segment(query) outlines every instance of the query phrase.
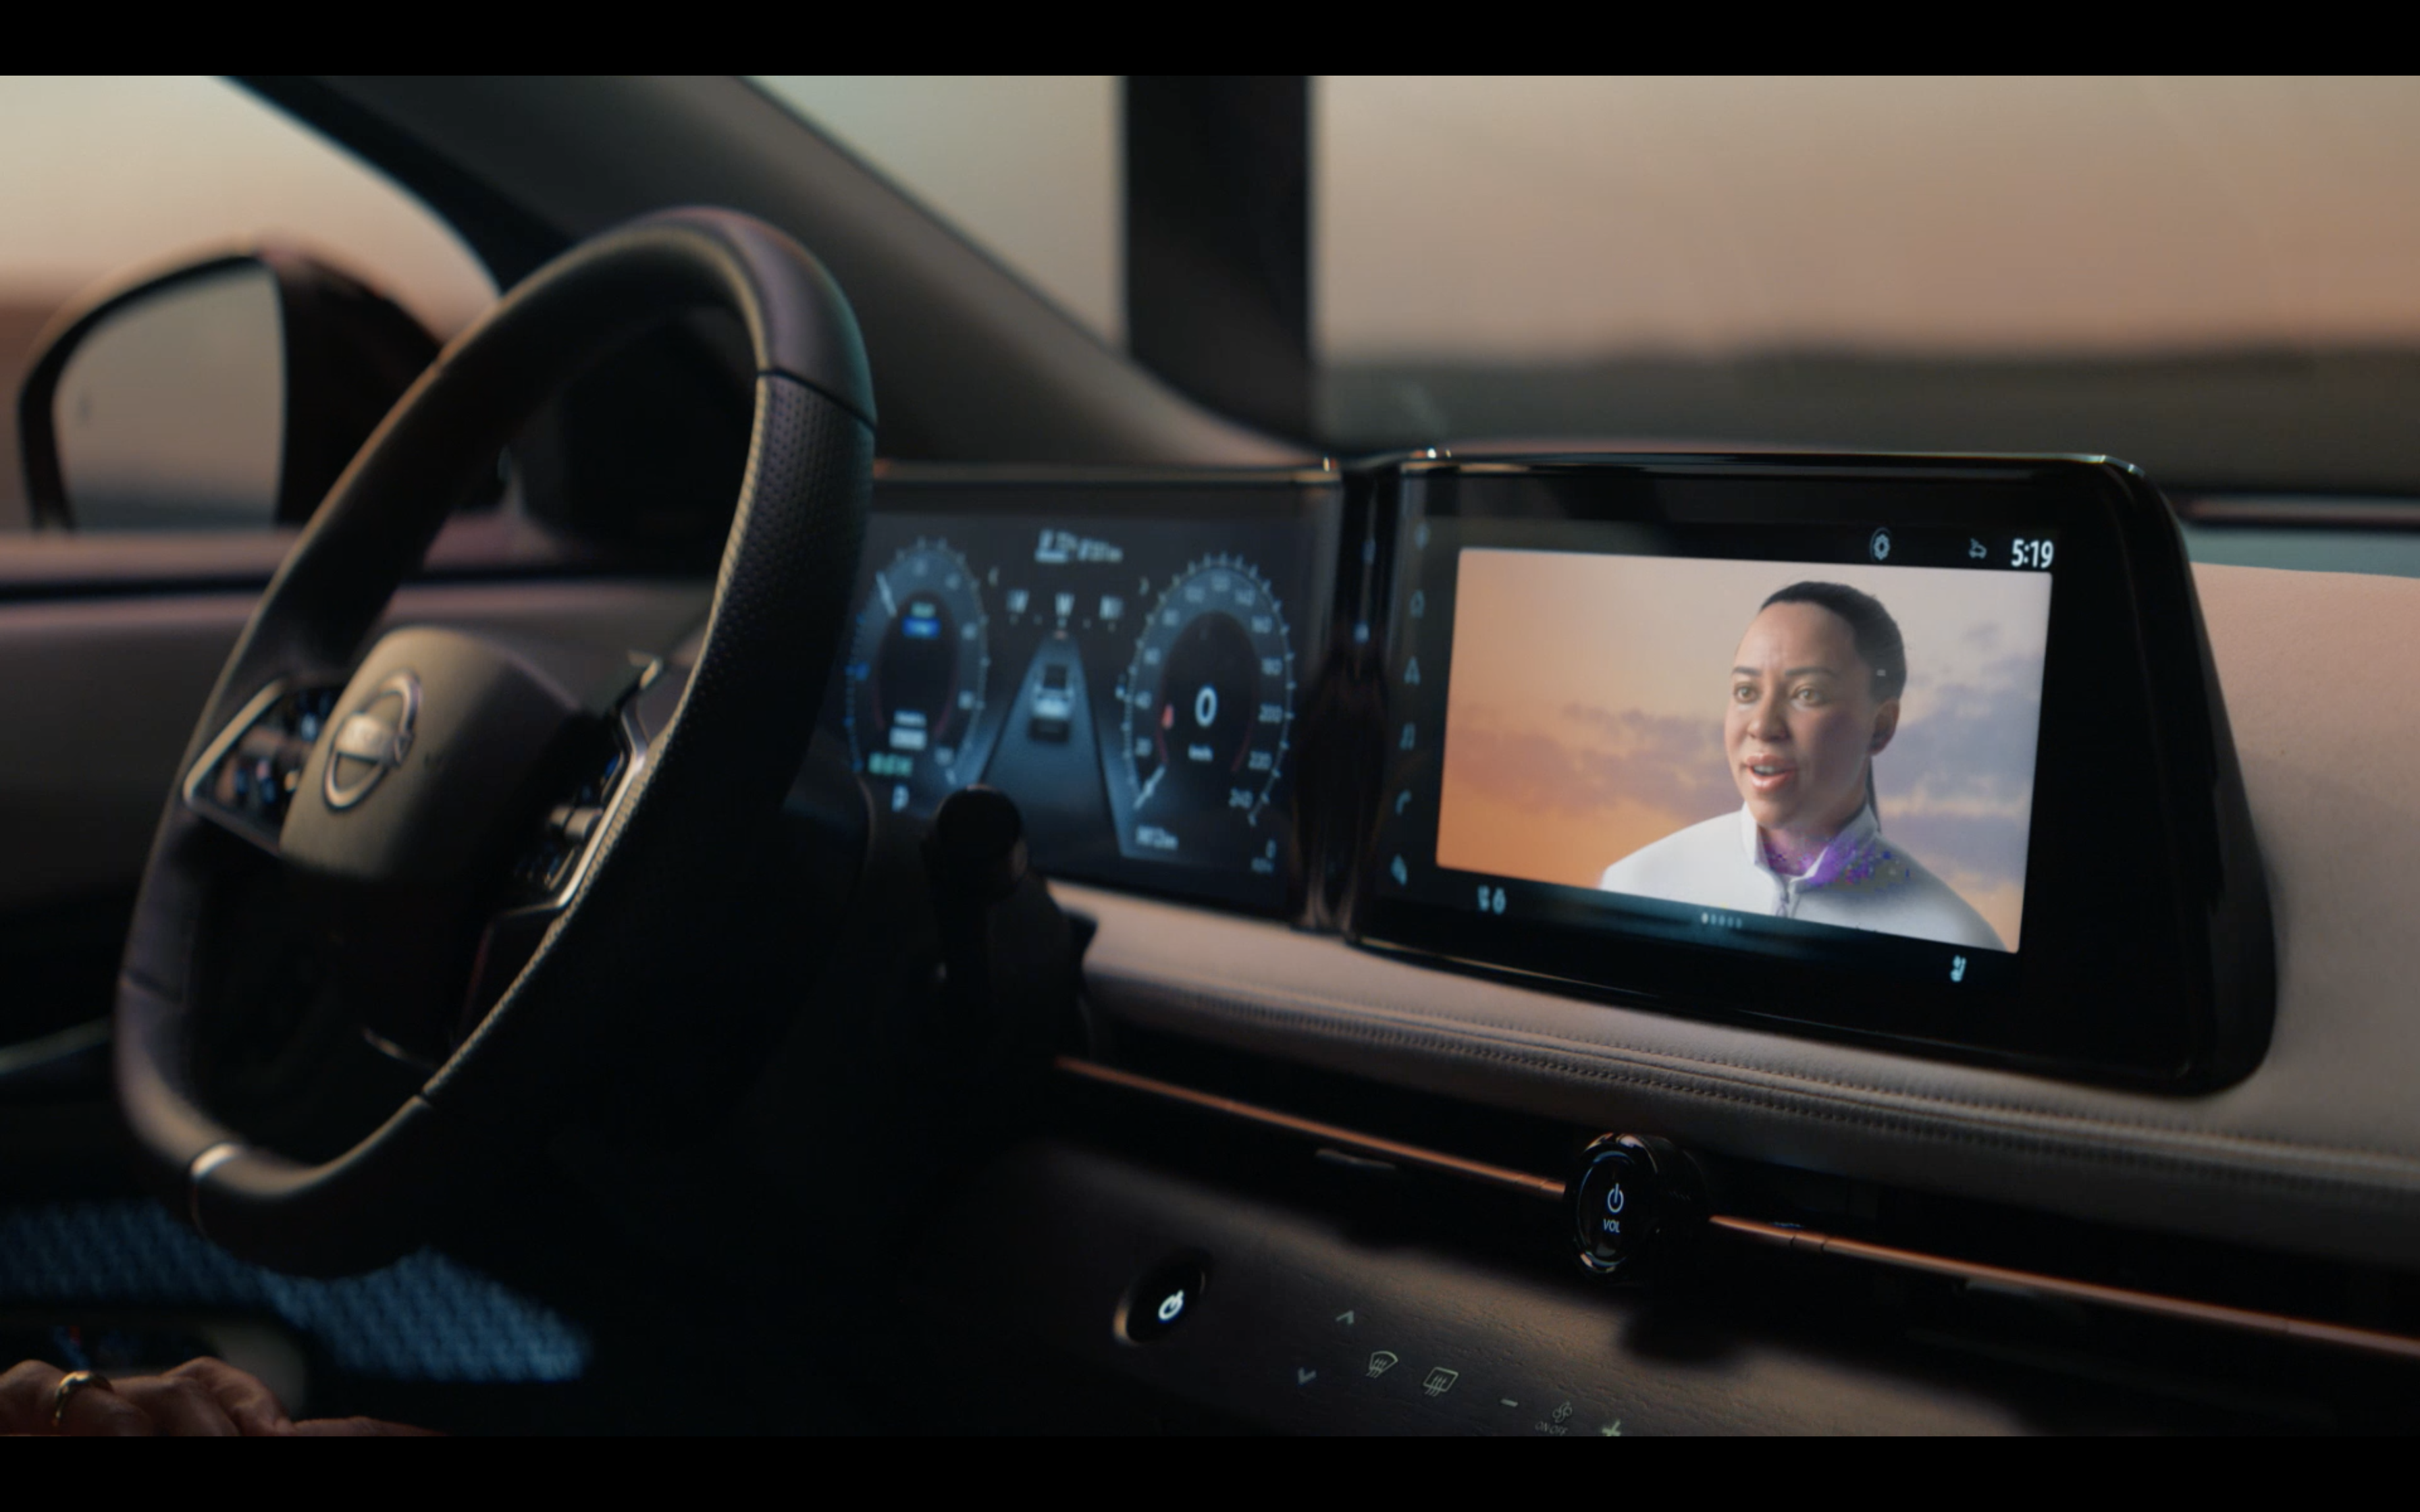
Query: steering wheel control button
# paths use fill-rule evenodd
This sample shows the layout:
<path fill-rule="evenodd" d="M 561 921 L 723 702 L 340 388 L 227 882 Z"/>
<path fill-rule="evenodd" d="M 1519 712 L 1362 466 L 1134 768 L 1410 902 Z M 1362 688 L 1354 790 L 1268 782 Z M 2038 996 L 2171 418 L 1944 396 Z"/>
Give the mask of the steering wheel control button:
<path fill-rule="evenodd" d="M 1668 1140 L 1636 1135 L 1609 1134 L 1593 1141 L 1584 1151 L 1567 1189 L 1575 1246 L 1582 1267 L 1593 1273 L 1622 1282 L 1646 1281 L 1668 1265 L 1674 1254 L 1690 1246 L 1702 1226 L 1707 1208 L 1703 1178 L 1695 1161 Z"/>
<path fill-rule="evenodd" d="M 1138 1344 L 1152 1343 L 1178 1328 L 1198 1310 L 1209 1278 L 1206 1258 L 1197 1254 L 1184 1254 L 1166 1259 L 1146 1272 L 1131 1289 L 1119 1317 L 1119 1330 L 1126 1340 Z"/>
<path fill-rule="evenodd" d="M 311 687 L 292 691 L 274 684 L 254 699 L 214 742 L 187 782 L 187 803 L 198 812 L 272 851 L 305 766 L 340 692 L 334 687 Z"/>
<path fill-rule="evenodd" d="M 585 843 L 602 813 L 601 808 L 591 806 L 559 805 L 550 814 L 547 825 L 549 836 L 575 847 Z"/>

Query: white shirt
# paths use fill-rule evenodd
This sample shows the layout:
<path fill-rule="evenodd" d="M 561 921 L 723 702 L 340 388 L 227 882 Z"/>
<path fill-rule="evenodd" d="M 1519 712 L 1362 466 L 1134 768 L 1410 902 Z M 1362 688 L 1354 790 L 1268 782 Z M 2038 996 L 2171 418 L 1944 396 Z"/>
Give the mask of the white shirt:
<path fill-rule="evenodd" d="M 1993 950 L 2007 949 L 1992 926 L 1961 896 L 1909 855 L 1884 840 L 1871 806 L 1863 809 L 1802 877 L 1779 874 L 1771 868 L 1754 817 L 1744 805 L 1741 810 L 1688 826 L 1618 861 L 1602 873 L 1599 889 L 1677 903 L 1895 934 Z"/>

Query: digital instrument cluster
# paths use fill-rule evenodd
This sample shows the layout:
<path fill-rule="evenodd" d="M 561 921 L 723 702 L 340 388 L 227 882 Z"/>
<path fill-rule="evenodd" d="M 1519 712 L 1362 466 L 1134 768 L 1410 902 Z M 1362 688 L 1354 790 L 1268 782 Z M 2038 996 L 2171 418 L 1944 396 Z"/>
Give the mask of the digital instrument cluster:
<path fill-rule="evenodd" d="M 928 816 L 951 791 L 981 781 L 1017 799 L 1036 861 L 1056 875 L 1125 884 L 1280 911 L 1297 872 L 1291 779 L 1300 705 L 1326 643 L 1342 491 L 1331 473 L 1258 473 L 1214 477 L 1003 481 L 896 469 L 878 483 L 850 637 L 830 713 L 876 801 L 892 811 Z"/>

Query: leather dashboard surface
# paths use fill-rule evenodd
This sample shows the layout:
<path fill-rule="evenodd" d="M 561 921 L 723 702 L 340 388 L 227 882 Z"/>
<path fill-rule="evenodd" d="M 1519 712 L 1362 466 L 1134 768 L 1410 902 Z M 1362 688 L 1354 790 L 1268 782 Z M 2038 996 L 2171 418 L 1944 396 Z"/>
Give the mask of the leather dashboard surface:
<path fill-rule="evenodd" d="M 2203 566 L 2195 574 L 2276 909 L 2280 985 L 2273 1044 L 2259 1068 L 2232 1088 L 2189 1097 L 2106 1089 L 1679 1019 L 1427 968 L 1279 925 L 1062 884 L 1061 902 L 1100 923 L 1085 968 L 1096 1007 L 1131 1022 L 1407 1086 L 1610 1129 L 1655 1132 L 1714 1151 L 2125 1224 L 2375 1262 L 2420 1265 L 2420 878 L 2405 863 L 2420 830 L 2420 789 L 2406 778 L 2420 745 L 2420 707 L 2409 695 L 2408 651 L 2420 640 L 2420 579 Z"/>

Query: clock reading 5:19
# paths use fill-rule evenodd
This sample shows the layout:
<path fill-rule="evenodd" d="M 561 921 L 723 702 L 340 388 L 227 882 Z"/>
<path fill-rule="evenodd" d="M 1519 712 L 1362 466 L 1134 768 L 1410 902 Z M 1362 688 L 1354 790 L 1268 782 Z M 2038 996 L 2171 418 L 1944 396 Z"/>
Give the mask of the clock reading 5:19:
<path fill-rule="evenodd" d="M 2035 539 L 2018 538 L 2013 541 L 2010 566 L 2018 568 L 2029 568 L 2037 570 L 2048 570 L 2053 564 L 2055 543 L 2052 539 Z"/>

